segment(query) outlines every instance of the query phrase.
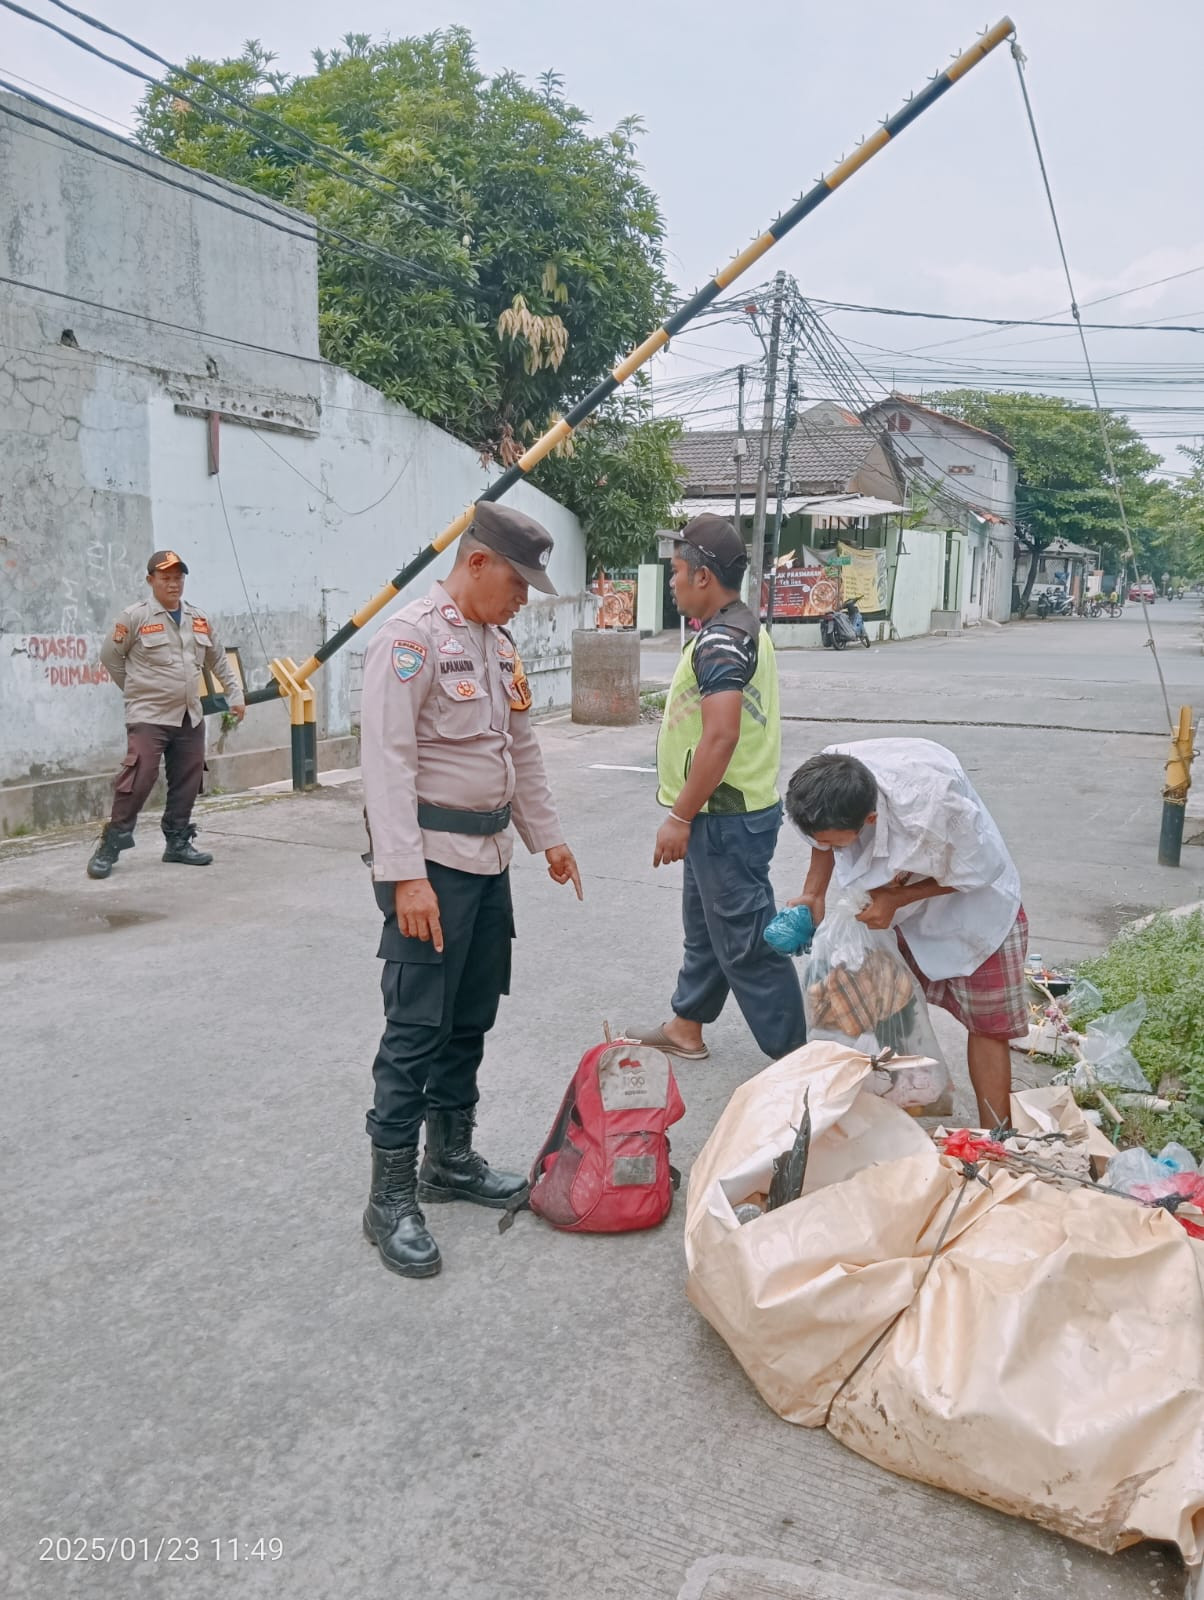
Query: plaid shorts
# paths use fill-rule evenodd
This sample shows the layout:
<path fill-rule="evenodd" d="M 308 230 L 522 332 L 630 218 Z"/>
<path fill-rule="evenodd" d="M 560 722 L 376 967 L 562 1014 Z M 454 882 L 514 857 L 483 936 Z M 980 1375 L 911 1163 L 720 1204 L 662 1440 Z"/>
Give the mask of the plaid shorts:
<path fill-rule="evenodd" d="M 902 953 L 919 980 L 927 1001 L 953 1015 L 971 1034 L 1010 1040 L 1028 1035 L 1030 994 L 1024 972 L 1028 940 L 1028 921 L 1022 906 L 1012 928 L 997 951 L 969 976 L 937 980 L 929 980 L 918 966 L 900 928 L 896 933 Z"/>

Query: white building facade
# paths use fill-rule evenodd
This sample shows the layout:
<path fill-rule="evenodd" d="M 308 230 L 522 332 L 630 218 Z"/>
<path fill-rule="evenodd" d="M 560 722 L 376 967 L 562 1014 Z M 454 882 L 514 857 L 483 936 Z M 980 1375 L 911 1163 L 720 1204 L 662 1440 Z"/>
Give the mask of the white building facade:
<path fill-rule="evenodd" d="M 924 512 L 919 526 L 947 534 L 942 609 L 959 614 L 966 627 L 988 620 L 1005 623 L 1012 615 L 1016 476 L 1014 452 L 1002 439 L 902 396 L 893 395 L 864 414 L 868 425 L 884 427 L 907 482 L 911 506 Z"/>

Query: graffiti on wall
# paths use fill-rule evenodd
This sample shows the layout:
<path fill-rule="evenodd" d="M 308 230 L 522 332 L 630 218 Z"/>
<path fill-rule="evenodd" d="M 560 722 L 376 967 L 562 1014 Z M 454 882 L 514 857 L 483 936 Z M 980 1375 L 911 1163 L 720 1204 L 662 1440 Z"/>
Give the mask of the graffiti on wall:
<path fill-rule="evenodd" d="M 110 675 L 102 663 L 90 659 L 92 645 L 88 637 L 67 633 L 44 635 L 28 635 L 14 650 L 14 654 L 26 654 L 31 661 L 42 664 L 46 680 L 54 687 L 68 688 L 111 682 Z"/>

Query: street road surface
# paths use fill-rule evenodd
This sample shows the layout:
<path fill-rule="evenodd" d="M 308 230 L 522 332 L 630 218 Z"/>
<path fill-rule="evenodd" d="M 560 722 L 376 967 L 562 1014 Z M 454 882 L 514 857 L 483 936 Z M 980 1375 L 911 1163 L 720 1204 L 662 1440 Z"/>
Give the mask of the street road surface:
<path fill-rule="evenodd" d="M 0 1331 L 6 1444 L 0 1495 L 0 1592 L 4 1597 L 277 1596 L 297 1600 L 659 1600 L 700 1589 L 699 1562 L 724 1554 L 764 1570 L 814 1574 L 818 1563 L 866 1582 L 986 1600 L 1149 1600 L 1178 1593 L 1177 1564 L 1147 1549 L 1105 1559 L 1038 1529 L 887 1474 L 820 1433 L 794 1429 L 772 1414 L 682 1294 L 681 1205 L 660 1231 L 611 1239 L 558 1235 L 525 1214 L 500 1238 L 494 1214 L 468 1206 L 432 1208 L 446 1268 L 429 1283 L 391 1277 L 359 1236 L 369 1165 L 363 1122 L 380 1019 L 375 911 L 364 867 L 358 783 L 310 796 L 211 802 L 200 820 L 217 864 L 198 872 L 162 865 L 152 818 L 107 884 L 84 878 L 90 830 L 0 854 L 0 1000 L 4 1015 L 1 1192 L 5 1313 Z M 783 655 L 785 739 L 786 770 L 832 740 L 912 730 L 957 749 L 998 818 L 1020 863 L 1035 945 L 1049 958 L 1098 950 L 1124 919 L 1204 893 L 1204 848 L 1190 847 L 1177 873 L 1154 866 L 1166 738 L 1141 629 L 1131 608 L 1121 620 L 1045 622 L 856 652 Z M 664 1015 L 679 953 L 680 868 L 653 870 L 655 728 L 586 730 L 561 719 L 543 727 L 549 770 L 587 883 L 584 906 L 547 880 L 541 858 L 516 861 L 517 940 L 513 990 L 486 1056 L 479 1144 L 495 1163 L 525 1166 L 544 1136 L 578 1057 L 612 1024 Z M 688 1114 L 673 1131 L 675 1160 L 687 1171 L 733 1088 L 763 1063 L 732 1009 L 712 1031 L 713 1060 L 679 1070 Z M 1173 700 L 1204 701 L 1196 609 L 1154 607 Z M 42 1561 L 46 1539 L 191 1540 L 154 1560 Z M 799 886 L 805 853 L 784 835 L 774 875 L 782 899 Z M 674 653 L 650 649 L 644 676 L 667 679 Z"/>

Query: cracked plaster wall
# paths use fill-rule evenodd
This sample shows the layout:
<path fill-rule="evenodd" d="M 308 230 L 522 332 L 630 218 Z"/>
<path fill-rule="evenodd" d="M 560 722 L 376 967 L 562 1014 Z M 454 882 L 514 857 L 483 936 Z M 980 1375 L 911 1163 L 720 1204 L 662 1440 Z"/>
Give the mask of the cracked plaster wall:
<path fill-rule="evenodd" d="M 317 362 L 316 254 L 313 244 L 157 183 L 152 173 L 178 171 L 34 108 L 35 117 L 90 141 L 86 152 L 4 117 L 11 98 L 0 94 L 0 273 L 33 287 L 3 289 L 0 301 L 0 784 L 112 770 L 124 745 L 122 700 L 97 660 L 100 646 L 118 611 L 145 592 L 145 558 L 156 547 L 178 548 L 191 567 L 187 596 L 213 616 L 224 642 L 238 645 L 251 683 L 267 682 L 267 661 L 278 654 L 304 658 L 488 485 L 491 475 L 473 451 L 341 371 Z M 564 598 L 532 604 L 516 625 L 538 707 L 568 702 L 571 630 L 592 619 L 596 602 L 585 593 L 585 546 L 575 517 L 535 489 L 520 484 L 509 500 L 544 521 L 558 541 L 550 572 Z M 320 733 L 346 733 L 357 716 L 359 640 L 316 677 Z M 287 717 L 278 703 L 255 709 L 223 749 L 288 743 Z M 272 423 L 274 430 L 223 422 L 219 431 L 220 472 L 209 473 L 206 423 L 180 406 Z M 446 555 L 406 593 L 420 593 L 451 564 Z M 115 168 L 98 153 L 111 147 L 139 170 Z M 258 200 L 239 194 L 237 204 L 263 217 Z"/>

